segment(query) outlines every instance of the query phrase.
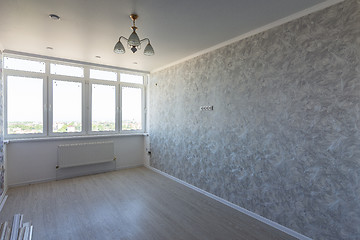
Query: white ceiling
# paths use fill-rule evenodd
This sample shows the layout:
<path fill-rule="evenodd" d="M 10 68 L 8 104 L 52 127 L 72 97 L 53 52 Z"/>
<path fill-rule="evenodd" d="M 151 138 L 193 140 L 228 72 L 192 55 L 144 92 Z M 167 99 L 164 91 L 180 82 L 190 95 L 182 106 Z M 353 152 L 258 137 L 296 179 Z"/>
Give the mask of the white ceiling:
<path fill-rule="evenodd" d="M 4 49 L 59 58 L 70 59 L 99 64 L 146 71 L 153 70 L 248 32 L 252 30 L 323 2 L 326 0 L 213 0 L 90 0 L 0 0 L 0 45 Z M 129 14 L 135 12 L 140 16 L 136 23 L 139 28 L 137 32 L 140 38 L 148 37 L 151 41 L 155 51 L 155 56 L 144 56 L 141 51 L 134 54 L 129 50 L 123 55 L 113 53 L 113 48 L 120 35 L 127 37 L 131 34 Z M 61 16 L 61 21 L 53 21 L 47 16 L 52 13 Z M 53 50 L 45 49 L 52 46 Z M 102 58 L 96 58 L 97 54 Z"/>

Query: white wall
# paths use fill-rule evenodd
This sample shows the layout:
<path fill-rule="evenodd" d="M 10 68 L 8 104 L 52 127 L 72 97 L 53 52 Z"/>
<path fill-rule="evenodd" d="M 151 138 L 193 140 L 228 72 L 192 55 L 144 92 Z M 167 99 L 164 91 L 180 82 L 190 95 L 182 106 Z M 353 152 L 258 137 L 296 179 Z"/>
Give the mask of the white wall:
<path fill-rule="evenodd" d="M 6 145 L 7 161 L 7 178 L 9 186 L 21 185 L 30 183 L 53 180 L 56 178 L 57 152 L 57 146 L 61 144 L 83 143 L 105 141 L 114 141 L 114 152 L 116 159 L 116 169 L 132 167 L 143 165 L 144 159 L 144 136 L 140 135 L 135 135 L 131 136 L 123 136 L 105 137 L 87 138 L 57 139 L 13 141 Z"/>

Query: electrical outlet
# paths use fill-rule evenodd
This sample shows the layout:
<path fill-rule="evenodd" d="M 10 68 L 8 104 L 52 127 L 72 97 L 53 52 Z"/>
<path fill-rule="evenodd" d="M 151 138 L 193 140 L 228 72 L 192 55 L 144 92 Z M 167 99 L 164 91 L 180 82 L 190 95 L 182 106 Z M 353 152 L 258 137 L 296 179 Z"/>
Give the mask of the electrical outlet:
<path fill-rule="evenodd" d="M 213 111 L 213 106 L 201 106 L 200 109 L 200 111 Z"/>

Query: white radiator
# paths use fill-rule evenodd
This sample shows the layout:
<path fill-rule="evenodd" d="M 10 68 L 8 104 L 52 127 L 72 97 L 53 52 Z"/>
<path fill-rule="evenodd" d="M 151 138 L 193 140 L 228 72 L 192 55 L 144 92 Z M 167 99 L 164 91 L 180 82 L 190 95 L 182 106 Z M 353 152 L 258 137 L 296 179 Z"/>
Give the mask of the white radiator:
<path fill-rule="evenodd" d="M 115 160 L 114 153 L 114 142 L 96 142 L 92 143 L 84 143 L 74 144 L 58 145 L 58 163 L 57 168 L 63 168 L 94 164 L 107 162 Z"/>

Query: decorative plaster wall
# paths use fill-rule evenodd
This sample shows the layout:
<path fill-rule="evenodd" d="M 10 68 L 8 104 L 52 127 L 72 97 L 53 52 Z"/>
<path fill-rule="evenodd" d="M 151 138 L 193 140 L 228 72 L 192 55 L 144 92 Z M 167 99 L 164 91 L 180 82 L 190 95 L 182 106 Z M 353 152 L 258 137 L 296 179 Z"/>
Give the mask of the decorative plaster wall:
<path fill-rule="evenodd" d="M 0 50 L 0 196 L 1 196 L 4 190 L 5 186 L 4 187 L 5 179 L 4 163 L 3 144 L 3 98 L 2 100 L 3 92 L 2 70 L 2 53 Z"/>
<path fill-rule="evenodd" d="M 258 214 L 315 239 L 360 239 L 360 0 L 348 0 L 341 3 L 203 55 L 151 75 L 150 92 L 150 114 L 151 166 L 165 172 Z M 200 106 L 213 105 L 214 111 L 199 111 Z"/>

